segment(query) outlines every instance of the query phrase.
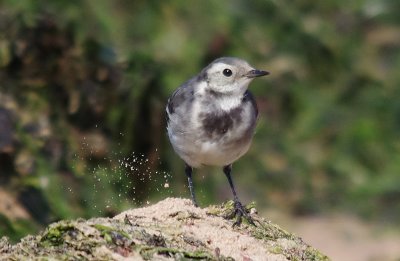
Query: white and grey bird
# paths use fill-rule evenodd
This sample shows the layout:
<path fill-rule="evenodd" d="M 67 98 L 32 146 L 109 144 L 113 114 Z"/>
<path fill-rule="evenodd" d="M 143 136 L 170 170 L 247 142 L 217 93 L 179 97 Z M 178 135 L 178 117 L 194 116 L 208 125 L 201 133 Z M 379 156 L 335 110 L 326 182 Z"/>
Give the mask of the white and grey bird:
<path fill-rule="evenodd" d="M 239 200 L 235 190 L 231 176 L 232 163 L 245 154 L 249 149 L 255 129 L 258 116 L 258 111 L 256 103 L 252 95 L 248 90 L 249 83 L 256 77 L 268 75 L 268 71 L 257 70 L 241 59 L 230 57 L 223 57 L 213 61 L 198 74 L 180 86 L 170 97 L 166 108 L 167 116 L 167 130 L 170 141 L 176 153 L 182 158 L 186 165 L 185 170 L 193 203 L 197 206 L 192 179 L 192 169 L 207 165 L 223 167 L 223 171 L 228 179 L 234 197 L 235 215 L 237 219 L 236 223 L 240 223 L 243 216 L 250 219 L 248 214 Z"/>

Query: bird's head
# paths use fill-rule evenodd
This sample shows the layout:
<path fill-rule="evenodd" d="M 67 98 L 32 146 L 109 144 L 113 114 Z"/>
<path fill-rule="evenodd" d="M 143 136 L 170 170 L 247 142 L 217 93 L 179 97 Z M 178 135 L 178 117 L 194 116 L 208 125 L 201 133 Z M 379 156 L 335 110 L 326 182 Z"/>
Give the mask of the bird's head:
<path fill-rule="evenodd" d="M 199 76 L 199 78 L 207 82 L 207 88 L 211 91 L 222 94 L 241 95 L 246 91 L 250 82 L 256 77 L 264 76 L 269 74 L 269 72 L 263 70 L 259 70 L 255 69 L 251 66 L 245 61 L 241 59 L 230 57 L 223 57 L 215 60 L 205 68 L 202 71 Z"/>

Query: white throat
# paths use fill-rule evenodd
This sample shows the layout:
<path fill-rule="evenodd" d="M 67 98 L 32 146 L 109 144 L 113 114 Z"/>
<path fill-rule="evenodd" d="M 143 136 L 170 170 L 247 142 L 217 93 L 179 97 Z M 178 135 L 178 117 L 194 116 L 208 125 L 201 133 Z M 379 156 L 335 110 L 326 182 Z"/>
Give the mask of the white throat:
<path fill-rule="evenodd" d="M 240 96 L 236 96 L 229 96 L 221 97 L 218 99 L 220 108 L 225 111 L 229 111 L 234 108 L 238 107 L 241 103 L 242 101 L 242 97 Z"/>
<path fill-rule="evenodd" d="M 243 97 L 244 94 L 247 89 L 248 83 L 243 84 L 231 86 L 227 89 L 222 91 L 229 92 L 233 90 L 231 89 L 235 90 L 235 93 L 223 94 L 222 92 L 219 97 L 215 97 L 218 101 L 219 108 L 224 111 L 229 111 L 234 108 L 238 107 L 241 104 Z M 206 82 L 202 82 L 197 86 L 197 90 L 196 93 L 202 95 L 200 96 L 206 97 L 206 89 L 210 87 L 208 86 Z M 222 90 L 221 89 L 220 87 L 218 91 Z M 216 88 L 211 88 L 214 89 L 218 89 Z"/>

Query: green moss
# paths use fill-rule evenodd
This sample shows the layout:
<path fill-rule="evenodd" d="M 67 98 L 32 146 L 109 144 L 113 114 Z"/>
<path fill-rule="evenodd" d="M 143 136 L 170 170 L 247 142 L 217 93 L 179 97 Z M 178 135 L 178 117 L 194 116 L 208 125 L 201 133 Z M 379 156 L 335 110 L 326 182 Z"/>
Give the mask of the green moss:
<path fill-rule="evenodd" d="M 100 224 L 95 224 L 91 226 L 93 227 L 100 231 L 100 233 L 108 233 L 114 230 L 114 228 Z"/>
<path fill-rule="evenodd" d="M 272 247 L 268 250 L 272 253 L 277 254 L 283 254 L 283 250 L 281 246 L 277 245 Z"/>
<path fill-rule="evenodd" d="M 296 238 L 294 235 L 284 230 L 278 226 L 269 222 L 259 220 L 256 227 L 250 228 L 250 232 L 252 236 L 258 239 L 261 239 L 265 241 L 270 240 L 274 240 L 282 238 L 288 239 L 292 240 Z"/>
<path fill-rule="evenodd" d="M 77 233 L 80 233 L 72 223 L 66 222 L 61 222 L 49 227 L 45 232 L 40 241 L 40 243 L 44 246 L 58 246 L 63 244 L 67 236 L 74 238 L 78 237 L 77 236 Z"/>
<path fill-rule="evenodd" d="M 305 260 L 316 261 L 329 261 L 330 259 L 328 257 L 317 250 L 311 247 L 308 247 L 305 253 Z"/>
<path fill-rule="evenodd" d="M 125 231 L 117 230 L 115 228 L 107 226 L 100 224 L 96 224 L 92 226 L 97 229 L 101 234 L 106 241 L 108 243 L 112 243 L 118 245 L 122 245 L 126 241 L 131 239 L 130 235 L 126 232 Z"/>

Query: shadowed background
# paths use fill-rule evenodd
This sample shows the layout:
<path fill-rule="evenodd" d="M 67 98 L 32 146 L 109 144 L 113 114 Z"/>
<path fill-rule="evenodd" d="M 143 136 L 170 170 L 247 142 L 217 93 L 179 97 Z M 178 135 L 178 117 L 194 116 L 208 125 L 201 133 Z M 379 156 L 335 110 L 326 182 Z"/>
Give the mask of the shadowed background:
<path fill-rule="evenodd" d="M 348 213 L 369 221 L 399 226 L 400 216 L 400 51 L 400 4 L 395 1 L 238 1 L 105 1 L 3 1 L 0 5 L 0 233 L 16 240 L 58 219 L 113 215 L 119 211 L 170 196 L 189 197 L 182 161 L 174 153 L 166 137 L 164 110 L 167 98 L 180 84 L 194 75 L 215 58 L 222 56 L 236 56 L 244 59 L 256 67 L 270 71 L 271 75 L 253 82 L 250 87 L 258 102 L 260 118 L 253 144 L 249 152 L 233 166 L 233 175 L 240 197 L 244 203 L 255 200 L 259 209 L 276 209 L 295 216 L 324 215 L 328 213 Z M 195 171 L 193 180 L 202 206 L 232 198 L 228 184 L 221 170 L 215 167 Z"/>

